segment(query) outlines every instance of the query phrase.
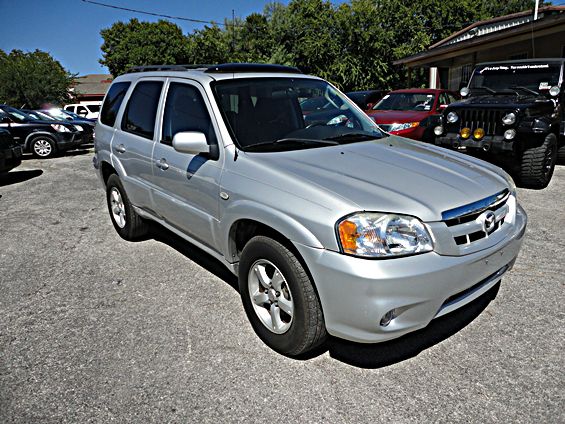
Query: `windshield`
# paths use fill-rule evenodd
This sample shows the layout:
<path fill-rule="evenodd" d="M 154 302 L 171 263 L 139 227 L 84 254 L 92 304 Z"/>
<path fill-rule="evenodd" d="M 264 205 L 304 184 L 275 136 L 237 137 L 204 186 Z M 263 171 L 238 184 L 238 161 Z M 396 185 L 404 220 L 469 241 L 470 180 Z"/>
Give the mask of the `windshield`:
<path fill-rule="evenodd" d="M 497 91 L 512 90 L 518 87 L 524 87 L 528 89 L 541 94 L 547 94 L 552 86 L 558 86 L 561 69 L 561 64 L 535 63 L 529 63 L 527 64 L 510 64 L 492 65 L 481 66 L 476 68 L 469 86 L 471 89 L 476 88 L 482 88 Z"/>
<path fill-rule="evenodd" d="M 33 120 L 33 118 L 27 114 L 19 110 L 9 106 L 3 106 L 2 108 L 4 112 L 8 114 L 15 120 L 19 122 Z"/>
<path fill-rule="evenodd" d="M 60 110 L 60 109 L 53 108 L 51 109 L 43 111 L 50 116 L 59 120 L 68 120 L 73 118 L 70 114 L 65 111 Z"/>
<path fill-rule="evenodd" d="M 349 142 L 362 141 L 383 137 L 376 125 L 369 117 L 352 106 L 352 102 L 325 81 L 305 78 L 250 78 L 248 79 L 232 79 L 215 82 L 213 86 L 218 105 L 237 145 L 244 150 L 273 150 L 275 145 L 277 150 L 319 147 Z M 327 105 L 323 109 L 307 112 L 308 101 L 321 98 Z"/>
<path fill-rule="evenodd" d="M 373 110 L 385 110 L 408 111 L 428 111 L 432 109 L 434 102 L 434 94 L 424 93 L 426 92 L 416 93 L 391 93 L 384 96 L 382 100 L 373 107 Z"/>

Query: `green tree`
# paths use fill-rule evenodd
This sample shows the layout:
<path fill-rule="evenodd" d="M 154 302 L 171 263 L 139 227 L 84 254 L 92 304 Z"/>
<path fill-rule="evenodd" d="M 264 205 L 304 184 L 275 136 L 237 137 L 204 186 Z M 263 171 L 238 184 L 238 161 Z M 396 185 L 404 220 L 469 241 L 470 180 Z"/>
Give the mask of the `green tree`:
<path fill-rule="evenodd" d="M 39 107 L 44 103 L 63 103 L 69 101 L 69 89 L 72 85 L 75 76 L 64 69 L 62 65 L 47 53 L 39 50 L 32 52 L 24 52 L 20 50 L 12 50 L 8 55 L 0 49 L 0 101 L 17 107 L 23 107 L 34 108 Z"/>
<path fill-rule="evenodd" d="M 128 23 L 116 22 L 109 28 L 101 30 L 101 35 L 104 41 L 101 47 L 103 59 L 99 60 L 101 64 L 107 66 L 111 74 L 116 76 L 135 66 L 158 64 L 177 64 L 188 63 L 189 54 L 187 38 L 183 35 L 180 27 L 168 21 L 160 20 L 156 23 L 142 22 L 132 18 Z"/>

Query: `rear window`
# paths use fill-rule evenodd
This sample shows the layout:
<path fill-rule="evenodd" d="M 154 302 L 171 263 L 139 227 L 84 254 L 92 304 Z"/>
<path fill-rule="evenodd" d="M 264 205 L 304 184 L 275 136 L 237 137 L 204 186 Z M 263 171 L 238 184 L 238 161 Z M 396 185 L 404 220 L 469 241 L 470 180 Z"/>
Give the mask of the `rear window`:
<path fill-rule="evenodd" d="M 104 124 L 109 126 L 113 126 L 115 122 L 116 118 L 118 112 L 125 95 L 131 83 L 129 82 L 119 82 L 112 85 L 109 90 L 104 101 L 104 102 L 100 116 L 100 121 Z"/>
<path fill-rule="evenodd" d="M 150 139 L 153 138 L 156 116 L 161 90 L 163 85 L 163 81 L 142 81 L 136 85 L 129 99 L 122 121 L 122 130 Z"/>

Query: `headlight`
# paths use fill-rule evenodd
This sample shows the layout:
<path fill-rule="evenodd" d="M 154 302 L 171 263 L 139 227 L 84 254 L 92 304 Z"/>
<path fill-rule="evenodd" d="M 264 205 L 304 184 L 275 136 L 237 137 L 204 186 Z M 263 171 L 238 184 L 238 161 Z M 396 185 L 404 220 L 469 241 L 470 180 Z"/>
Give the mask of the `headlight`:
<path fill-rule="evenodd" d="M 366 258 L 381 258 L 410 255 L 432 251 L 433 247 L 432 238 L 425 226 L 419 219 L 410 216 L 378 213 L 358 213 L 346 217 L 339 221 L 337 225 L 340 246 L 343 253 Z"/>
<path fill-rule="evenodd" d="M 556 97 L 560 92 L 560 88 L 557 86 L 552 86 L 549 91 L 550 95 L 554 97 Z"/>
<path fill-rule="evenodd" d="M 55 131 L 60 132 L 71 132 L 70 129 L 63 125 L 59 124 L 51 124 L 51 126 Z"/>
<path fill-rule="evenodd" d="M 81 126 L 77 125 L 73 125 L 78 131 L 82 132 L 83 130 L 83 128 Z"/>
<path fill-rule="evenodd" d="M 396 131 L 404 130 L 416 127 L 419 125 L 419 122 L 410 122 L 406 123 L 397 123 L 391 124 L 389 131 L 389 132 Z"/>
<path fill-rule="evenodd" d="M 502 119 L 503 124 L 507 125 L 511 125 L 515 123 L 516 121 L 516 114 L 512 112 L 506 114 Z"/>
<path fill-rule="evenodd" d="M 453 112 L 449 112 L 447 115 L 447 120 L 449 123 L 453 123 L 457 122 L 459 118 L 457 114 L 458 113 Z"/>

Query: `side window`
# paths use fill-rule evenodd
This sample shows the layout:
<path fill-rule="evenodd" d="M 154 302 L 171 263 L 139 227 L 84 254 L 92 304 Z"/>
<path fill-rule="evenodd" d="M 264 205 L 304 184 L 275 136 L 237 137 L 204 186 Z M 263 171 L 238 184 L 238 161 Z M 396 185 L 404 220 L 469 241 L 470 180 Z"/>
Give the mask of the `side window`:
<path fill-rule="evenodd" d="M 187 84 L 172 82 L 169 88 L 165 105 L 163 120 L 163 130 L 161 143 L 169 145 L 172 145 L 172 139 L 177 132 L 191 131 L 201 132 L 205 134 L 208 144 L 213 145 L 217 143 L 216 138 L 211 119 L 201 94 L 197 88 Z"/>
<path fill-rule="evenodd" d="M 129 99 L 122 121 L 121 128 L 125 131 L 135 134 L 148 139 L 153 139 L 156 116 L 156 114 L 163 82 L 159 81 L 142 81 L 136 85 Z"/>
<path fill-rule="evenodd" d="M 83 106 L 77 106 L 77 108 L 76 113 L 80 115 L 87 115 L 89 112 L 87 108 Z"/>
<path fill-rule="evenodd" d="M 102 109 L 100 116 L 100 121 L 104 124 L 110 126 L 114 126 L 117 114 L 122 103 L 125 95 L 131 83 L 129 82 L 119 82 L 112 85 L 107 94 L 103 104 Z"/>

